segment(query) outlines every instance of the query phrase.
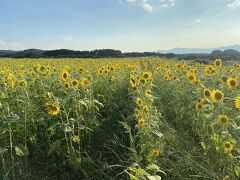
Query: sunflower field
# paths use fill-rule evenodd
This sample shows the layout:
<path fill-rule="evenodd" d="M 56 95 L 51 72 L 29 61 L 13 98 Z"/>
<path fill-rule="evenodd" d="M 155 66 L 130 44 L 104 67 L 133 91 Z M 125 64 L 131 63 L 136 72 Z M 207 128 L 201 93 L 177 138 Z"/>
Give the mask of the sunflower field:
<path fill-rule="evenodd" d="M 69 58 L 61 59 L 0 59 L 0 179 L 6 180 L 31 179 L 91 179 L 95 180 L 108 179 L 153 180 L 168 179 L 187 179 L 238 180 L 240 175 L 240 64 L 226 63 L 218 59 L 208 65 L 200 64 L 190 61 L 165 60 L 157 58 L 138 58 L 74 59 Z"/>

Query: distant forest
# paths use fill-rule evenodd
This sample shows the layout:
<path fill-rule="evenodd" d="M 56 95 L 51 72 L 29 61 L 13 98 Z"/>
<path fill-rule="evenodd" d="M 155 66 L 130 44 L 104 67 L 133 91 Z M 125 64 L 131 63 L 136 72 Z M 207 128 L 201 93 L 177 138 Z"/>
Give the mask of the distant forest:
<path fill-rule="evenodd" d="M 116 58 L 129 57 L 158 57 L 170 59 L 175 58 L 173 59 L 183 60 L 181 59 L 188 60 L 198 60 L 204 62 L 204 60 L 213 60 L 217 58 L 220 58 L 225 61 L 226 60 L 231 61 L 236 61 L 240 60 L 240 52 L 231 49 L 223 51 L 217 50 L 216 50 L 209 54 L 177 54 L 171 53 L 165 54 L 154 52 L 121 52 L 120 50 L 108 49 L 104 49 L 88 51 L 76 51 L 64 49 L 56 50 L 52 50 L 48 51 L 35 49 L 27 49 L 29 50 L 20 51 L 16 51 L 0 50 L 0 57 L 23 58 L 105 58 L 112 57 Z"/>

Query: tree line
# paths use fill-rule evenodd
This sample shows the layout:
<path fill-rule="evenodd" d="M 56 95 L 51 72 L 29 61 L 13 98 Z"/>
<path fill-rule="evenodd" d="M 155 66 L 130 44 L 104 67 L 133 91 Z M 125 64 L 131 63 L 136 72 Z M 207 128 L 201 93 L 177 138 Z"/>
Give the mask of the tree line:
<path fill-rule="evenodd" d="M 106 58 L 111 57 L 115 58 L 130 57 L 158 57 L 170 59 L 175 58 L 173 59 L 183 60 L 181 59 L 188 60 L 195 60 L 199 61 L 206 60 L 213 60 L 217 58 L 221 58 L 223 60 L 231 60 L 236 61 L 240 60 L 240 52 L 231 49 L 223 51 L 217 50 L 216 50 L 209 54 L 179 54 L 169 53 L 165 54 L 156 52 L 123 52 L 119 50 L 109 49 L 102 49 L 87 51 L 77 51 L 65 49 L 53 50 L 48 50 L 28 49 L 29 50 L 19 51 L 0 51 L 0 57 L 23 58 Z"/>

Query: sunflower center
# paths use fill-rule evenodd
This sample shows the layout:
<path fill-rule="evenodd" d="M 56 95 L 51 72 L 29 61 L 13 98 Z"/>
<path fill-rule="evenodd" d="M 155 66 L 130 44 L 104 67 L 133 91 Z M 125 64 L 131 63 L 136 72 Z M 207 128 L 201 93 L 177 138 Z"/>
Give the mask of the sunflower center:
<path fill-rule="evenodd" d="M 143 84 L 145 84 L 146 81 L 143 79 L 142 79 L 139 81 Z"/>
<path fill-rule="evenodd" d="M 205 93 L 204 93 L 206 97 L 210 97 L 210 95 L 211 95 L 209 91 L 205 91 Z"/>
<path fill-rule="evenodd" d="M 195 78 L 193 76 L 189 76 L 189 79 L 192 80 Z"/>
<path fill-rule="evenodd" d="M 77 82 L 75 81 L 73 81 L 73 85 L 76 86 L 77 84 Z"/>
<path fill-rule="evenodd" d="M 216 61 L 216 65 L 219 66 L 220 66 L 220 62 L 218 61 Z"/>
<path fill-rule="evenodd" d="M 50 106 L 51 111 L 55 111 L 53 112 L 57 111 L 57 107 L 50 105 Z"/>
<path fill-rule="evenodd" d="M 226 143 L 225 146 L 225 148 L 229 149 L 231 146 L 229 143 Z"/>
<path fill-rule="evenodd" d="M 222 94 L 220 93 L 216 93 L 215 96 L 215 98 L 219 100 L 222 99 Z"/>
<path fill-rule="evenodd" d="M 64 73 L 63 76 L 66 80 L 67 77 L 67 73 Z"/>
<path fill-rule="evenodd" d="M 26 85 L 25 84 L 24 82 L 20 82 L 20 86 L 22 87 Z"/>
<path fill-rule="evenodd" d="M 198 109 L 202 109 L 203 108 L 202 104 L 198 104 Z"/>
<path fill-rule="evenodd" d="M 227 122 L 227 118 L 223 117 L 222 116 L 221 121 L 222 123 L 226 123 Z"/>
<path fill-rule="evenodd" d="M 147 79 L 149 78 L 149 74 L 145 73 L 147 74 L 144 74 L 144 78 Z"/>
<path fill-rule="evenodd" d="M 65 88 L 68 88 L 70 86 L 67 84 L 65 84 Z"/>
<path fill-rule="evenodd" d="M 235 80 L 231 80 L 230 83 L 231 86 L 235 86 L 236 85 L 236 81 Z"/>

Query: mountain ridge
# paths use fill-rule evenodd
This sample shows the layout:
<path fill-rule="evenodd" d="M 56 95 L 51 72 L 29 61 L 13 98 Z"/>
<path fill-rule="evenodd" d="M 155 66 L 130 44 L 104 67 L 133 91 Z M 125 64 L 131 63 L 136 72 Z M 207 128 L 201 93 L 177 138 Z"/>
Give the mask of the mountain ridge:
<path fill-rule="evenodd" d="M 172 49 L 166 50 L 159 50 L 155 51 L 158 53 L 162 53 L 167 54 L 167 53 L 182 54 L 196 54 L 200 53 L 205 54 L 209 54 L 213 51 L 220 50 L 220 51 L 224 51 L 230 49 L 232 49 L 240 52 L 240 44 L 238 44 L 234 45 L 226 46 L 214 48 L 181 48 L 177 47 Z"/>

